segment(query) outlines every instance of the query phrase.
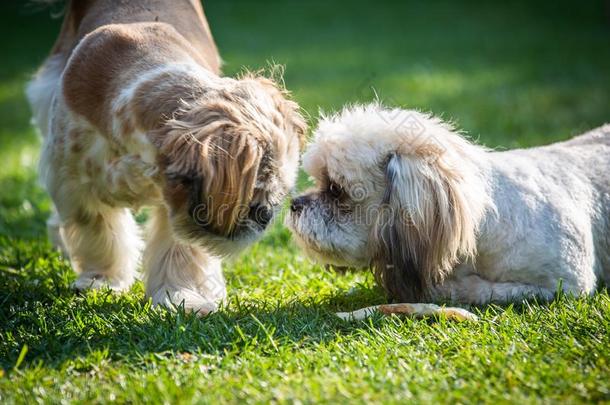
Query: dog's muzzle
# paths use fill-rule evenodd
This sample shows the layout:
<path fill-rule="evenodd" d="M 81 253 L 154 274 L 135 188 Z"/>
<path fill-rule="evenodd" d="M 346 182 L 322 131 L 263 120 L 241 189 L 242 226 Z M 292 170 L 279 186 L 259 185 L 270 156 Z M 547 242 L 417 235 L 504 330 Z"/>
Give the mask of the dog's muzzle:
<path fill-rule="evenodd" d="M 292 213 L 296 214 L 300 214 L 302 212 L 306 205 L 307 205 L 311 202 L 311 198 L 309 196 L 305 195 L 304 196 L 300 196 L 292 200 L 290 208 Z"/>

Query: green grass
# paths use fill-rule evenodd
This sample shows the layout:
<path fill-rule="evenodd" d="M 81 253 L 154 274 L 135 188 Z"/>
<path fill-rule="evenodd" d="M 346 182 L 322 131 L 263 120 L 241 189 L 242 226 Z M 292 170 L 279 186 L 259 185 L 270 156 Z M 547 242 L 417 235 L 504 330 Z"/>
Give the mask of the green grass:
<path fill-rule="evenodd" d="M 385 302 L 368 273 L 337 275 L 311 263 L 292 244 L 289 233 L 277 223 L 263 240 L 225 266 L 230 298 L 224 309 L 204 319 L 154 308 L 145 300 L 141 283 L 122 296 L 99 291 L 77 296 L 69 287 L 74 278 L 68 262 L 52 250 L 46 240 L 44 223 L 50 202 L 36 182 L 35 170 L 39 143 L 28 122 L 29 112 L 22 92 L 24 83 L 51 47 L 60 22 L 13 0 L 0 5 L 0 155 L 0 403 L 120 401 L 183 403 L 318 401 L 461 403 L 610 402 L 610 296 L 606 290 L 588 298 L 560 297 L 552 303 L 480 308 L 481 322 L 474 324 L 376 317 L 367 322 L 345 323 L 335 318 L 332 312 Z M 543 144 L 562 139 L 610 120 L 610 23 L 603 18 L 602 1 L 508 2 L 442 1 L 426 2 L 207 1 L 208 17 L 230 75 L 245 67 L 258 68 L 270 60 L 286 65 L 286 84 L 314 121 L 319 108 L 333 110 L 348 102 L 373 100 L 373 87 L 382 100 L 435 112 L 454 121 L 488 146 L 505 148 Z"/>

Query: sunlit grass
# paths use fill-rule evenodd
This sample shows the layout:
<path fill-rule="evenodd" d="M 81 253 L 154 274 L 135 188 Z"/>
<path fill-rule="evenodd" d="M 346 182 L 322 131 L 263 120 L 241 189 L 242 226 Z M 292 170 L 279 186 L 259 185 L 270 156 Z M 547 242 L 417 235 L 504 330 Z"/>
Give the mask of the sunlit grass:
<path fill-rule="evenodd" d="M 262 240 L 224 265 L 230 294 L 224 309 L 204 319 L 150 307 L 139 281 L 127 294 L 117 295 L 102 291 L 78 295 L 69 288 L 74 276 L 68 262 L 48 246 L 44 222 L 49 212 L 49 199 L 37 184 L 36 167 L 40 142 L 29 124 L 30 114 L 23 93 L 26 80 L 50 49 L 60 21 L 49 19 L 47 13 L 32 14 L 18 2 L 0 5 L 0 21 L 6 33 L 0 45 L 0 126 L 0 403 L 143 401 L 175 403 L 262 402 L 330 402 L 519 403 L 610 402 L 610 297 L 605 290 L 589 298 L 560 297 L 552 303 L 477 308 L 482 320 L 476 324 L 385 318 L 350 324 L 336 319 L 332 312 L 385 302 L 368 272 L 336 274 L 312 263 L 291 243 L 289 233 L 278 220 Z M 231 1 L 206 2 L 207 14 L 225 62 L 226 74 L 266 65 L 269 60 L 286 65 L 286 84 L 315 124 L 318 109 L 332 111 L 349 102 L 367 102 L 378 96 L 385 102 L 433 112 L 453 121 L 473 137 L 493 148 L 525 147 L 560 140 L 610 120 L 610 35 L 597 2 L 483 2 L 465 1 L 413 2 Z M 306 176 L 301 176 L 300 188 L 307 186 Z"/>

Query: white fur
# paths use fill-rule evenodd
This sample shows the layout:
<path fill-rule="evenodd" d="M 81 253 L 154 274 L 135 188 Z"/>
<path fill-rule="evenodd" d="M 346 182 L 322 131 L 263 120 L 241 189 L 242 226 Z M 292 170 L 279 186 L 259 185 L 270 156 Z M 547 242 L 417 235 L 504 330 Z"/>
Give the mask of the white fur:
<path fill-rule="evenodd" d="M 31 81 L 26 88 L 26 94 L 31 107 L 33 115 L 32 122 L 39 130 L 43 137 L 49 132 L 50 119 L 51 117 L 50 113 L 59 85 L 59 78 L 62 72 L 64 60 L 61 56 L 57 55 L 48 59 L 37 74 L 36 79 Z"/>
<path fill-rule="evenodd" d="M 161 212 L 156 212 L 150 226 L 151 238 L 145 252 L 145 266 L 148 270 L 146 282 L 146 291 L 155 303 L 161 303 L 168 306 L 184 303 L 184 307 L 202 313 L 208 313 L 216 309 L 218 303 L 225 299 L 226 295 L 225 281 L 222 274 L 220 259 L 216 258 L 197 247 L 176 242 L 171 236 L 171 230 L 167 214 L 163 208 L 156 208 Z"/>
<path fill-rule="evenodd" d="M 28 96 L 33 108 L 35 121 L 44 138 L 40 164 L 41 181 L 53 199 L 56 208 L 48 222 L 50 239 L 56 246 L 69 254 L 72 263 L 79 276 L 74 286 L 79 289 L 107 287 L 118 291 L 128 289 L 135 279 L 143 246 L 138 228 L 128 208 L 162 204 L 155 163 L 156 154 L 145 135 L 137 131 L 130 134 L 116 134 L 116 142 L 108 140 L 83 119 L 73 114 L 65 105 L 60 87 L 62 68 L 51 58 L 40 71 L 28 87 Z M 154 211 L 145 260 L 148 276 L 147 295 L 151 297 L 154 303 L 168 306 L 184 304 L 186 309 L 206 314 L 215 309 L 226 293 L 219 259 L 205 252 L 201 247 L 184 245 L 174 239 L 167 223 L 167 213 L 160 208 Z M 126 88 L 115 103 L 117 107 L 127 102 L 141 81 L 163 72 L 188 69 L 182 65 L 171 65 L 153 69 Z M 123 117 L 115 116 L 113 126 L 118 131 Z M 77 152 L 70 151 L 75 141 L 83 148 Z M 195 66 L 188 71 L 199 72 L 204 71 Z M 71 134 L 78 134 L 78 139 L 72 139 Z"/>
<path fill-rule="evenodd" d="M 376 225 L 367 216 L 369 209 L 379 206 L 388 187 L 385 174 L 389 155 L 397 152 L 403 159 L 389 161 L 396 176 L 395 187 L 390 204 L 394 210 L 400 204 L 408 209 L 419 233 L 438 215 L 445 214 L 428 209 L 426 190 L 420 183 L 427 181 L 443 197 L 441 182 L 436 179 L 441 171 L 451 176 L 454 193 L 462 200 L 463 222 L 451 229 L 463 235 L 450 235 L 456 242 L 455 252 L 460 260 L 427 292 L 432 299 L 477 304 L 493 302 L 510 302 L 535 296 L 550 300 L 560 284 L 565 293 L 592 294 L 599 283 L 610 283 L 610 124 L 568 141 L 530 149 L 494 152 L 472 143 L 439 119 L 418 112 L 384 108 L 376 103 L 368 106 L 347 108 L 335 116 L 323 117 L 303 158 L 304 169 L 318 182 L 318 191 L 313 193 L 311 204 L 300 213 L 293 213 L 288 220 L 299 244 L 315 257 L 326 262 L 356 266 L 368 266 L 374 254 L 371 229 Z M 325 176 L 342 185 L 348 195 L 358 190 L 363 197 L 353 204 L 351 214 L 343 221 L 328 218 L 328 209 L 321 201 Z M 426 240 L 436 235 L 419 235 Z"/>

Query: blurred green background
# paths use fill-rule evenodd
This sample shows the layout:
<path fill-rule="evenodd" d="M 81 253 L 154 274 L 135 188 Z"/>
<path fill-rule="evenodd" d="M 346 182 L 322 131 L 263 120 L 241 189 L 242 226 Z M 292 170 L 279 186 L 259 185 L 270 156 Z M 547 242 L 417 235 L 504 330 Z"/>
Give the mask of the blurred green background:
<path fill-rule="evenodd" d="M 471 136 L 492 147 L 509 148 L 536 145 L 562 139 L 610 121 L 610 18 L 602 0 L 568 1 L 394 1 L 275 1 L 206 1 L 205 8 L 214 35 L 225 63 L 224 72 L 231 76 L 246 67 L 257 70 L 272 61 L 286 66 L 285 82 L 315 124 L 318 110 L 333 111 L 348 103 L 372 101 L 377 93 L 385 103 L 430 111 L 454 121 Z M 20 207 L 26 196 L 37 194 L 32 185 L 23 191 L 23 184 L 30 185 L 39 142 L 29 123 L 29 110 L 22 90 L 28 78 L 42 62 L 54 41 L 61 22 L 60 7 L 44 8 L 27 1 L 4 0 L 0 5 L 0 55 L 0 214 L 0 233 L 29 235 L 41 228 L 24 224 L 10 227 L 11 206 L 35 210 L 39 202 Z"/>
<path fill-rule="evenodd" d="M 283 398 L 343 399 L 362 394 L 373 400 L 414 398 L 422 400 L 484 401 L 547 398 L 582 401 L 608 399 L 608 294 L 601 294 L 592 301 L 561 302 L 548 308 L 530 307 L 522 312 L 488 312 L 478 328 L 392 320 L 378 321 L 370 328 L 341 324 L 330 312 L 384 301 L 367 274 L 334 275 L 307 261 L 290 242 L 289 233 L 277 222 L 264 239 L 225 267 L 229 285 L 230 307 L 204 321 L 150 310 L 139 283 L 130 294 L 117 297 L 92 293 L 84 297 L 73 295 L 69 286 L 74 277 L 68 263 L 48 246 L 44 223 L 50 206 L 47 196 L 37 185 L 36 166 L 40 142 L 29 123 L 30 114 L 23 92 L 26 81 L 45 58 L 59 30 L 58 6 L 45 10 L 29 1 L 1 0 L 0 7 L 0 367 L 0 398 L 28 398 L 106 400 L 115 396 L 128 401 L 163 398 L 170 402 L 194 391 L 210 399 L 240 398 L 261 401 Z M 285 65 L 285 84 L 308 114 L 313 127 L 319 110 L 333 111 L 348 103 L 372 101 L 376 94 L 387 104 L 427 110 L 453 121 L 473 137 L 488 146 L 501 149 L 544 144 L 563 139 L 610 121 L 610 10 L 603 0 L 509 1 L 427 1 L 211 0 L 203 3 L 228 75 L 266 66 L 269 61 Z M 12 372 L 10 381 L 1 374 L 20 365 L 28 371 Z M 184 366 L 183 352 L 196 357 Z M 219 371 L 208 376 L 200 367 Z M 527 353 L 526 357 L 511 358 L 514 353 Z M 396 341 L 411 342 L 397 347 Z"/>

